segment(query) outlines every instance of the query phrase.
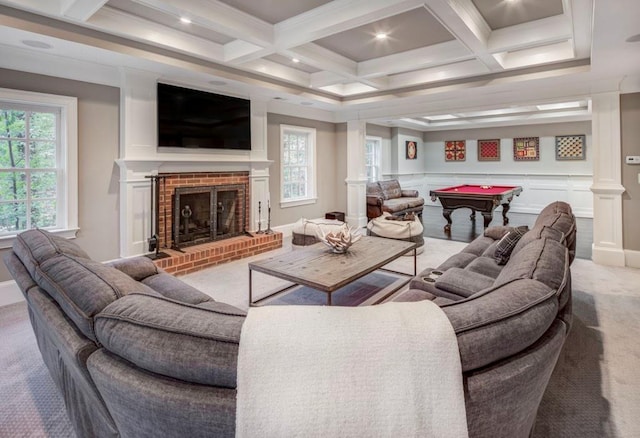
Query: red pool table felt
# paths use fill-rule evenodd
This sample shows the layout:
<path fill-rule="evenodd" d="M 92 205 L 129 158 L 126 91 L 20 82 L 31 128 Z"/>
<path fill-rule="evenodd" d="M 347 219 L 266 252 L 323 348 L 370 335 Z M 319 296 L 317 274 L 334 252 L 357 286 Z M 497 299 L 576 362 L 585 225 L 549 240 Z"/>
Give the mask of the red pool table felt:
<path fill-rule="evenodd" d="M 518 186 L 514 186 L 480 185 L 460 185 L 456 186 L 434 190 L 434 192 L 443 193 L 459 193 L 463 194 L 486 195 L 495 195 L 510 191 L 516 188 Z"/>

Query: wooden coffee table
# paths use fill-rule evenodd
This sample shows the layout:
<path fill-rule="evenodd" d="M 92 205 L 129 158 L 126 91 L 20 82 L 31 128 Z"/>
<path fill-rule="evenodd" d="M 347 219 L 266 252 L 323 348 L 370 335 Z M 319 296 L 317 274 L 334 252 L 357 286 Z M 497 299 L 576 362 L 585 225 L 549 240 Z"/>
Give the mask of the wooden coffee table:
<path fill-rule="evenodd" d="M 327 293 L 327 305 L 331 305 L 333 292 L 376 270 L 382 270 L 396 274 L 401 277 L 391 285 L 382 289 L 362 304 L 377 304 L 409 282 L 411 278 L 417 274 L 416 243 L 369 236 L 364 236 L 343 254 L 333 254 L 326 245 L 319 243 L 276 256 L 249 263 L 249 306 L 255 306 L 268 299 L 301 285 Z M 259 272 L 289 281 L 293 284 L 254 301 L 252 274 L 253 270 Z M 413 250 L 413 274 L 384 269 L 383 266 L 402 256 Z"/>

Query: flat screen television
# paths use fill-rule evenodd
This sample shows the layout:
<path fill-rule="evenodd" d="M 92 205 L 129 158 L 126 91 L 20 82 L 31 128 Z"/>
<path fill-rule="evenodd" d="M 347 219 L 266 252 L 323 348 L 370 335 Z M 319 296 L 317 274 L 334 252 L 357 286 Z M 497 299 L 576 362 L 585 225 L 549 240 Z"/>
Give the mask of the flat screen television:
<path fill-rule="evenodd" d="M 251 150 L 250 109 L 250 101 L 248 100 L 165 84 L 157 83 L 158 130 L 158 141 L 159 147 L 167 147 L 246 150 Z"/>

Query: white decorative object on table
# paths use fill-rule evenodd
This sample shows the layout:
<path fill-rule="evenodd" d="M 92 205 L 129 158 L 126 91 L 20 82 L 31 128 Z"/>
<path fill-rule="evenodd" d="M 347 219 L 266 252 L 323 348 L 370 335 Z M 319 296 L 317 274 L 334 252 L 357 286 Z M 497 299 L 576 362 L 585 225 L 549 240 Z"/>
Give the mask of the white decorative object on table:
<path fill-rule="evenodd" d="M 359 240 L 362 236 L 351 228 L 345 224 L 338 230 L 325 233 L 320 227 L 320 235 L 317 237 L 335 253 L 345 253 L 351 245 Z"/>

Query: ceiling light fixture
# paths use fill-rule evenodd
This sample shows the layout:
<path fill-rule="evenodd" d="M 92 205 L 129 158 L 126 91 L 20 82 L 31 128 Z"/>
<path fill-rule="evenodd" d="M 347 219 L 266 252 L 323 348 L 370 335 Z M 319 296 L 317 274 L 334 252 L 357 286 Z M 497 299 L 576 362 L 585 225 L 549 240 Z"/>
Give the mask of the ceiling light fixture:
<path fill-rule="evenodd" d="M 300 61 L 300 60 L 296 58 L 292 58 L 291 61 L 294 63 L 299 63 Z"/>
<path fill-rule="evenodd" d="M 387 38 L 388 36 L 388 34 L 384 32 L 379 32 L 375 34 L 375 38 L 379 40 L 383 40 Z"/>
<path fill-rule="evenodd" d="M 192 22 L 190 18 L 186 17 L 182 16 L 184 17 L 180 17 L 180 21 L 185 24 L 191 24 Z"/>
<path fill-rule="evenodd" d="M 29 47 L 41 49 L 50 49 L 54 47 L 50 44 L 42 41 L 32 40 L 22 40 L 21 43 Z"/>

